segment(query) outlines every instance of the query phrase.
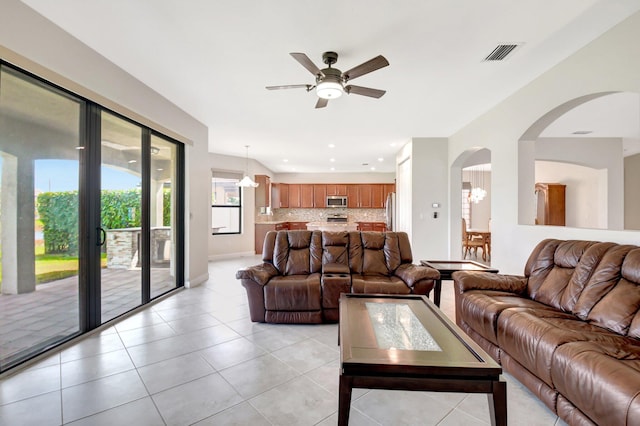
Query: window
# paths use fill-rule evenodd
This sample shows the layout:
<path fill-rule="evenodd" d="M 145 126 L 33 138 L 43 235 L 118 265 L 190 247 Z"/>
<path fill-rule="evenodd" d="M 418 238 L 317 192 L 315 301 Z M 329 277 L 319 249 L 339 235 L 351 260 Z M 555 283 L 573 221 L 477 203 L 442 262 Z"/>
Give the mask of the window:
<path fill-rule="evenodd" d="M 241 230 L 242 204 L 242 194 L 241 189 L 237 184 L 240 180 L 242 176 L 236 176 L 228 173 L 214 172 L 212 179 L 212 232 L 214 235 L 225 234 L 239 234 Z"/>

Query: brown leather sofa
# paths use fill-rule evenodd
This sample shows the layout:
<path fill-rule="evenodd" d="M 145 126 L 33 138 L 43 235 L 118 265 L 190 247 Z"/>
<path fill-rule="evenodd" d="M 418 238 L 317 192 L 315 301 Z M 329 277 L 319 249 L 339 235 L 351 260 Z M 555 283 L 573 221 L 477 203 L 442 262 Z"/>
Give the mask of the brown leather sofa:
<path fill-rule="evenodd" d="M 529 257 L 522 276 L 454 272 L 457 324 L 501 364 L 504 369 L 525 385 L 562 419 L 571 425 L 640 425 L 640 247 L 590 241 L 564 241 L 549 239 L 538 244 Z"/>
<path fill-rule="evenodd" d="M 261 264 L 240 270 L 235 274 L 247 291 L 251 320 L 255 322 L 284 323 L 310 323 L 337 322 L 339 317 L 338 306 L 340 293 L 429 294 L 439 276 L 438 271 L 432 268 L 412 264 L 412 252 L 407 234 L 402 232 L 333 232 L 300 230 L 296 231 L 269 231 L 265 238 Z"/>

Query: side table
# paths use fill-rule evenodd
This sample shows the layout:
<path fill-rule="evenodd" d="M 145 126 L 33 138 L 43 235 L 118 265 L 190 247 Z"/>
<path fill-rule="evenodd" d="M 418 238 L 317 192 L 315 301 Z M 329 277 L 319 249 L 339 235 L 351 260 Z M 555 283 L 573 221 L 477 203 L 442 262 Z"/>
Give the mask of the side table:
<path fill-rule="evenodd" d="M 434 302 L 436 306 L 440 306 L 442 280 L 451 280 L 453 272 L 460 271 L 487 272 L 492 273 L 497 273 L 500 271 L 475 261 L 467 260 L 454 261 L 450 260 L 421 260 L 419 264 L 436 269 L 440 272 L 440 279 L 435 281 L 434 294 Z"/>

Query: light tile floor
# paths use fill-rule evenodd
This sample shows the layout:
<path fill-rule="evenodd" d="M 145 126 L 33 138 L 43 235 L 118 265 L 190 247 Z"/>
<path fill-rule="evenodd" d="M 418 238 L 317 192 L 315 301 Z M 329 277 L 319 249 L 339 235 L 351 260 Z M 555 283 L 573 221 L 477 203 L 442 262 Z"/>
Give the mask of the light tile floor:
<path fill-rule="evenodd" d="M 78 332 L 79 328 L 78 307 L 78 277 L 74 276 L 47 283 L 36 285 L 36 291 L 14 295 L 0 294 L 0 363 L 3 367 L 23 358 L 35 348 L 46 348 Z M 139 269 L 102 269 L 102 279 L 101 312 L 103 322 L 110 320 L 141 304 L 141 273 Z M 155 297 L 175 287 L 175 282 L 168 268 L 151 268 L 151 298 Z"/>
<path fill-rule="evenodd" d="M 35 365 L 0 381 L 0 424 L 5 425 L 211 425 L 337 425 L 338 366 L 337 325 L 272 325 L 252 323 L 249 319 L 244 289 L 235 278 L 237 268 L 258 263 L 258 256 L 209 263 L 210 280 L 202 286 L 181 291 L 61 351 L 52 354 Z M 487 425 L 490 421 L 487 398 L 483 395 L 354 389 L 350 425 Z M 508 385 L 509 425 L 565 425 L 512 376 L 505 375 Z M 443 284 L 442 310 L 453 317 L 453 293 L 450 281 Z"/>

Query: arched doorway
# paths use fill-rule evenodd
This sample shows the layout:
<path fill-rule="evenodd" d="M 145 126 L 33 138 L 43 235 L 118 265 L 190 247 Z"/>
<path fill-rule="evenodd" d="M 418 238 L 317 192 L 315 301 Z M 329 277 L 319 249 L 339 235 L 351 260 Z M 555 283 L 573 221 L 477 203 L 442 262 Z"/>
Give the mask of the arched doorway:
<path fill-rule="evenodd" d="M 451 227 L 451 246 L 450 259 L 462 259 L 464 255 L 462 239 L 463 235 L 463 218 L 465 226 L 475 230 L 490 231 L 491 205 L 491 151 L 486 148 L 477 147 L 466 151 L 459 155 L 453 163 L 450 169 L 451 193 L 450 197 L 451 201 L 450 219 Z M 471 259 L 490 263 L 490 250 L 487 248 L 474 251 Z M 467 259 L 471 258 L 467 254 Z"/>

